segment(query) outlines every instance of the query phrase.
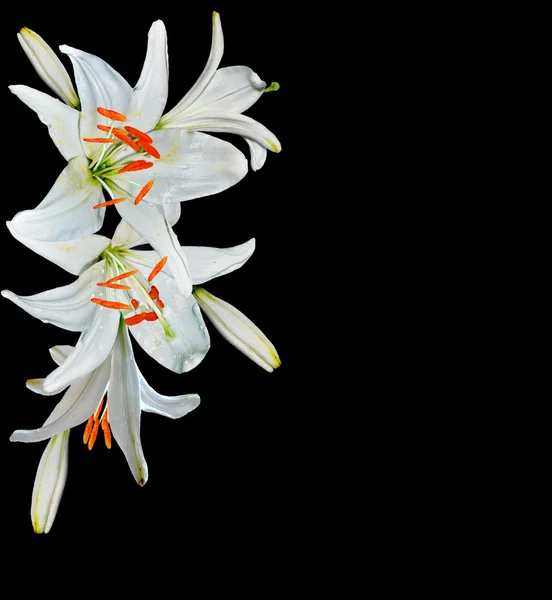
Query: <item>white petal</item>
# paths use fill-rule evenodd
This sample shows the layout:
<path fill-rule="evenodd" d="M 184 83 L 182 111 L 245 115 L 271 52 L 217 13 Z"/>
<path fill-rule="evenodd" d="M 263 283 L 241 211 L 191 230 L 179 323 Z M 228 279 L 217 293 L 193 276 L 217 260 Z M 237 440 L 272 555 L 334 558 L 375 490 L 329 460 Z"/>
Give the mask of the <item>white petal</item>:
<path fill-rule="evenodd" d="M 69 440 L 70 431 L 66 430 L 62 433 L 52 437 L 42 455 L 35 478 L 32 495 L 31 510 L 31 519 L 35 533 L 48 533 L 53 524 L 66 482 L 68 466 Z"/>
<path fill-rule="evenodd" d="M 7 221 L 6 224 L 13 237 L 38 254 L 54 263 L 70 273 L 74 275 L 79 275 L 86 269 L 93 264 L 97 262 L 100 255 L 110 244 L 111 240 L 103 236 L 97 235 L 92 235 L 77 239 L 60 242 L 47 242 L 37 241 L 20 235 L 12 226 L 11 222 Z"/>
<path fill-rule="evenodd" d="M 36 378 L 34 379 L 28 379 L 26 382 L 26 387 L 33 392 L 44 396 L 48 396 L 57 395 L 59 391 L 52 392 L 48 392 L 44 390 L 43 384 L 46 378 Z"/>
<path fill-rule="evenodd" d="M 161 257 L 168 256 L 168 260 L 164 269 L 171 273 L 178 285 L 178 289 L 185 295 L 190 295 L 192 288 L 191 277 L 187 265 L 186 259 L 176 235 L 168 224 L 160 207 L 150 205 L 144 202 L 135 205 L 131 202 L 123 202 L 116 205 L 120 215 L 141 237 L 148 242 Z"/>
<path fill-rule="evenodd" d="M 183 246 L 183 250 L 186 255 L 192 278 L 193 285 L 198 285 L 206 282 L 212 279 L 229 273 L 241 267 L 251 256 L 255 248 L 255 239 L 253 238 L 245 243 L 234 247 L 221 249 L 212 247 L 192 246 Z"/>
<path fill-rule="evenodd" d="M 73 351 L 75 347 L 67 345 L 61 345 L 50 348 L 50 354 L 51 356 L 58 366 L 61 366 Z M 58 394 L 61 390 L 52 392 L 45 391 L 43 385 L 46 378 L 37 378 L 35 379 L 28 379 L 26 382 L 26 387 L 32 391 L 41 395 L 49 396 Z"/>
<path fill-rule="evenodd" d="M 196 394 L 188 394 L 176 396 L 167 396 L 157 393 L 147 382 L 139 371 L 141 398 L 141 407 L 144 411 L 158 414 L 173 419 L 179 418 L 187 414 L 194 409 L 200 404 L 200 397 Z"/>
<path fill-rule="evenodd" d="M 146 482 L 148 477 L 148 469 L 143 453 L 140 438 L 140 383 L 127 326 L 121 321 L 116 342 L 114 346 L 108 404 L 109 410 L 109 423 L 114 437 L 124 453 L 132 473 L 139 485 L 143 486 Z"/>
<path fill-rule="evenodd" d="M 124 246 L 127 248 L 131 248 L 148 243 L 140 236 L 136 232 L 126 221 L 121 220 L 115 231 L 112 241 L 112 246 Z M 181 213 L 181 207 L 180 203 L 170 203 L 162 205 L 162 209 L 168 224 L 172 227 L 179 220 Z"/>
<path fill-rule="evenodd" d="M 106 308 L 97 306 L 92 323 L 89 329 L 81 334 L 73 352 L 62 365 L 52 372 L 46 379 L 44 383 L 44 390 L 49 391 L 60 390 L 69 383 L 72 383 L 97 369 L 105 360 L 111 352 L 115 338 L 120 318 L 120 311 Z"/>
<path fill-rule="evenodd" d="M 74 350 L 74 346 L 66 345 L 59 345 L 52 347 L 49 351 L 51 356 L 58 366 L 62 365 Z"/>
<path fill-rule="evenodd" d="M 262 95 L 266 87 L 266 83 L 250 68 L 243 66 L 232 66 L 216 70 L 215 74 L 203 92 L 187 110 L 185 114 L 189 115 L 193 112 L 204 109 L 242 113 L 252 106 Z"/>
<path fill-rule="evenodd" d="M 219 13 L 213 12 L 212 19 L 212 43 L 209 57 L 206 65 L 202 73 L 196 82 L 180 102 L 160 120 L 159 126 L 164 126 L 188 108 L 202 93 L 213 77 L 220 63 L 224 49 L 224 42 Z"/>
<path fill-rule="evenodd" d="M 204 323 L 199 306 L 192 295 L 186 296 L 182 295 L 172 278 L 165 274 L 164 269 L 153 279 L 153 284 L 158 288 L 160 297 L 164 304 L 162 313 L 174 335 L 168 338 L 160 320 L 151 322 L 145 321 L 137 325 L 129 327 L 133 336 L 146 352 L 162 365 L 177 373 L 186 372 L 198 365 L 207 353 L 210 344 L 209 335 Z M 151 271 L 151 264 L 144 262 L 133 256 L 129 261 L 134 268 L 139 268 L 143 275 L 147 276 Z"/>
<path fill-rule="evenodd" d="M 203 310 L 216 328 L 228 341 L 252 360 L 266 370 L 270 372 L 275 368 L 279 367 L 281 363 L 275 348 L 259 328 L 242 313 L 230 304 L 212 295 L 202 288 L 195 288 L 194 295 L 198 300 Z"/>
<path fill-rule="evenodd" d="M 167 129 L 150 133 L 154 145 L 161 154 L 161 160 L 157 160 L 150 169 L 130 173 L 132 181 L 142 185 L 153 179 L 153 186 L 140 204 L 148 203 L 159 204 L 184 201 L 215 194 L 227 189 L 240 181 L 247 172 L 247 161 L 242 152 L 226 141 L 198 132 L 179 129 Z M 139 190 L 124 183 L 127 173 L 110 178 L 128 194 L 135 197 Z M 127 203 L 119 203 L 116 207 L 120 207 Z"/>
<path fill-rule="evenodd" d="M 19 41 L 22 47 L 41 79 L 60 97 L 71 107 L 78 108 L 80 104 L 79 99 L 74 89 L 69 75 L 66 69 L 52 49 L 39 35 L 24 26 L 17 35 Z"/>
<path fill-rule="evenodd" d="M 105 212 L 105 208 L 93 210 L 93 206 L 103 202 L 103 194 L 101 185 L 92 177 L 88 168 L 88 160 L 83 156 L 79 156 L 72 159 L 62 172 L 44 200 L 34 210 L 27 210 L 17 213 L 10 223 L 13 229 L 21 236 L 41 241 L 56 241 L 71 240 L 95 233 L 101 228 Z"/>
<path fill-rule="evenodd" d="M 88 269 L 72 284 L 30 296 L 19 296 L 8 290 L 2 290 L 1 295 L 13 302 L 31 315 L 43 321 L 70 331 L 85 331 L 91 327 L 99 306 L 89 300 L 93 295 L 104 298 L 107 288 L 98 287 L 97 283 L 105 280 L 104 273 L 104 261 L 101 261 Z"/>
<path fill-rule="evenodd" d="M 162 114 L 166 104 L 168 93 L 168 66 L 167 39 L 165 27 L 162 21 L 158 20 L 151 26 L 148 36 L 148 45 L 146 57 L 140 78 L 135 88 L 131 104 L 125 115 L 132 126 L 146 132 L 154 129 Z"/>
<path fill-rule="evenodd" d="M 281 144 L 274 134 L 263 125 L 251 118 L 245 115 L 219 110 L 214 110 L 204 109 L 182 117 L 170 123 L 170 127 L 207 132 L 215 132 L 237 134 L 250 139 L 256 142 L 265 148 L 277 153 L 281 152 Z M 173 129 L 166 129 L 163 131 L 170 131 Z"/>
<path fill-rule="evenodd" d="M 110 378 L 111 360 L 105 360 L 97 368 L 73 382 L 42 427 L 34 430 L 17 430 L 10 436 L 10 441 L 25 442 L 35 442 L 47 439 L 66 430 L 79 425 L 88 419 L 95 411 L 106 390 L 108 382 Z M 109 408 L 111 414 L 111 404 Z"/>
<path fill-rule="evenodd" d="M 36 112 L 41 122 L 47 126 L 50 137 L 64 158 L 68 160 L 83 153 L 79 138 L 79 112 L 73 108 L 64 104 L 48 95 L 23 85 L 14 85 L 8 87 L 19 99 Z"/>
<path fill-rule="evenodd" d="M 262 146 L 256 142 L 248 138 L 244 138 L 248 145 L 250 150 L 250 162 L 252 170 L 255 171 L 259 170 L 264 164 L 266 160 L 267 156 L 267 150 Z"/>
<path fill-rule="evenodd" d="M 111 121 L 100 115 L 97 111 L 98 107 L 116 111 L 124 115 L 132 100 L 133 90 L 122 76 L 100 58 L 88 53 L 66 46 L 60 46 L 60 51 L 68 55 L 73 63 L 76 81 L 81 103 L 80 138 L 87 138 L 98 137 L 97 124 L 111 125 Z M 83 150 L 90 159 L 98 154 L 98 144 L 82 142 Z"/>

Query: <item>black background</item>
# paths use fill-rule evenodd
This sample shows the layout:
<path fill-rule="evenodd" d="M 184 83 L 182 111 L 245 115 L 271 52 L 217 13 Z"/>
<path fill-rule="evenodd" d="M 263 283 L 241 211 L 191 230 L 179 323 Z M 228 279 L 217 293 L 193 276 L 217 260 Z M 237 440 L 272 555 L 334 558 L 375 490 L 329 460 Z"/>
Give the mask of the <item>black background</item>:
<path fill-rule="evenodd" d="M 51 7 L 39 12 L 14 8 L 2 21 L 2 104 L 5 123 L 4 176 L 9 178 L 12 191 L 3 190 L 2 221 L 10 220 L 18 211 L 33 208 L 44 198 L 65 164 L 36 115 L 7 90 L 9 84 L 23 84 L 51 93 L 34 72 L 15 36 L 24 25 L 39 33 L 54 49 L 64 43 L 101 56 L 134 85 L 140 75 L 150 24 L 160 17 L 167 27 L 170 71 L 167 110 L 180 100 L 202 71 L 211 47 L 211 10 L 220 12 L 226 47 L 221 66 L 248 65 L 266 82 L 279 81 L 281 90 L 264 95 L 246 114 L 258 119 L 278 136 L 284 149 L 278 155 L 269 152 L 265 166 L 222 194 L 182 203 L 182 217 L 174 229 L 183 244 L 227 247 L 256 237 L 257 249 L 245 267 L 204 287 L 238 307 L 264 331 L 278 349 L 283 365 L 270 375 L 229 345 L 207 322 L 213 343 L 205 360 L 189 374 L 177 375 L 163 368 L 133 343 L 137 363 L 151 385 L 162 394 L 200 393 L 201 405 L 179 421 L 142 412 L 142 442 L 149 469 L 149 480 L 143 489 L 136 484 L 118 446 L 108 451 L 100 440 L 91 452 L 82 443 L 83 425 L 71 433 L 68 481 L 56 520 L 49 535 L 33 534 L 29 510 L 35 472 L 45 444 L 9 443 L 8 438 L 14 429 L 39 427 L 62 396 L 42 397 L 26 389 L 25 379 L 46 376 L 54 367 L 47 349 L 55 344 L 75 344 L 78 336 L 34 319 L 7 300 L 1 299 L 5 338 L 2 365 L 4 388 L 0 438 L 3 456 L 2 494 L 8 517 L 2 525 L 4 541 L 13 547 L 46 549 L 54 543 L 72 546 L 132 544 L 142 541 L 177 542 L 183 557 L 205 542 L 218 550 L 238 543 L 259 551 L 258 562 L 264 562 L 281 543 L 296 549 L 303 544 L 303 531 L 309 518 L 302 496 L 309 483 L 311 454 L 303 416 L 310 391 L 304 377 L 306 360 L 317 351 L 309 346 L 304 323 L 309 301 L 304 279 L 314 258 L 298 241 L 305 233 L 304 213 L 310 211 L 304 188 L 304 162 L 312 140 L 307 114 L 300 108 L 300 96 L 310 83 L 305 74 L 313 57 L 299 39 L 307 21 L 296 12 L 283 11 L 276 2 L 253 10 L 215 3 L 187 4 L 180 14 L 153 4 L 147 11 L 121 8 L 115 19 L 107 5 L 72 5 L 70 15 Z M 1 236 L 5 268 L 2 286 L 23 296 L 70 283 L 74 277 L 20 245 L 5 228 Z M 110 235 L 119 220 L 115 210 L 109 210 L 101 234 Z M 235 135 L 229 139 L 249 157 L 246 143 Z M 61 60 L 72 75 L 69 58 L 60 54 Z"/>

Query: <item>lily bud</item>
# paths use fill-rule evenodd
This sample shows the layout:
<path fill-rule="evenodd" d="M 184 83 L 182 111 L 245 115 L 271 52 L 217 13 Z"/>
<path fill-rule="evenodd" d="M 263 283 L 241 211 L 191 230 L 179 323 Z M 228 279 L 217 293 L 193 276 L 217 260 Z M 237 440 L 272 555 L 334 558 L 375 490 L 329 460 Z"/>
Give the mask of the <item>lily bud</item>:
<path fill-rule="evenodd" d="M 41 78 L 65 103 L 74 108 L 80 109 L 80 101 L 73 87 L 69 74 L 50 46 L 37 34 L 24 26 L 17 35 L 19 41 L 28 58 Z"/>
<path fill-rule="evenodd" d="M 71 430 L 67 430 L 51 438 L 41 458 L 35 479 L 32 496 L 31 513 L 31 519 L 35 533 L 48 533 L 53 524 L 63 492 L 67 476 L 68 464 L 69 436 Z"/>
<path fill-rule="evenodd" d="M 275 348 L 259 328 L 242 313 L 230 304 L 214 296 L 201 287 L 194 287 L 194 295 L 206 315 L 223 337 L 257 364 L 269 372 L 280 366 L 281 362 Z"/>

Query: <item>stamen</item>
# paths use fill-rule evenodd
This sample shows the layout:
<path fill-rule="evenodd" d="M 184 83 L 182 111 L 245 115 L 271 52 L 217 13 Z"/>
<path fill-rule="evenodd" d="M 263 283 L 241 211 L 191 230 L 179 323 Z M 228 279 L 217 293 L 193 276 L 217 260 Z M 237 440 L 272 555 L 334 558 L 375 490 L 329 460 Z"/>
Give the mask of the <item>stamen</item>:
<path fill-rule="evenodd" d="M 104 307 L 114 309 L 120 310 L 124 310 L 131 309 L 130 305 L 119 302 L 110 301 L 99 298 L 91 298 L 91 301 Z"/>
<path fill-rule="evenodd" d="M 83 442 L 85 445 L 88 441 L 92 430 L 92 428 L 94 421 L 94 417 L 92 414 L 89 419 L 86 426 L 83 437 Z"/>
<path fill-rule="evenodd" d="M 106 397 L 106 395 L 104 394 L 94 414 L 93 415 L 94 420 L 98 420 L 101 411 Z"/>
<path fill-rule="evenodd" d="M 131 286 L 125 285 L 116 284 L 112 283 L 106 283 L 97 283 L 98 286 L 105 287 L 113 289 L 126 290 L 132 289 Z"/>
<path fill-rule="evenodd" d="M 165 306 L 162 300 L 161 299 L 157 299 L 156 302 L 157 306 L 162 309 L 165 307 Z"/>
<path fill-rule="evenodd" d="M 137 152 L 141 152 L 141 147 L 124 132 L 122 130 L 114 129 L 111 133 L 120 141 L 131 147 L 131 148 Z"/>
<path fill-rule="evenodd" d="M 130 271 L 129 271 L 122 274 L 109 279 L 106 283 L 112 283 L 136 274 L 137 272 L 138 274 L 138 269 Z"/>
<path fill-rule="evenodd" d="M 146 313 L 142 313 L 144 316 L 145 320 L 150 321 L 154 321 L 158 319 L 158 315 L 154 312 L 148 312 Z"/>
<path fill-rule="evenodd" d="M 150 190 L 153 185 L 154 181 L 155 180 L 151 180 L 145 185 L 136 197 L 134 204 L 137 205 L 147 194 Z"/>
<path fill-rule="evenodd" d="M 132 326 L 141 323 L 146 317 L 144 316 L 148 313 L 141 313 L 134 315 L 125 319 L 125 323 L 130 326 Z"/>
<path fill-rule="evenodd" d="M 139 303 L 136 299 L 132 299 L 131 302 L 132 306 L 136 311 L 137 307 L 138 309 Z"/>
<path fill-rule="evenodd" d="M 112 110 L 106 109 L 101 107 L 97 107 L 97 112 L 101 115 L 109 119 L 116 121 L 126 122 L 127 118 L 122 114 Z"/>
<path fill-rule="evenodd" d="M 117 143 L 118 141 L 117 139 L 109 138 L 83 138 L 83 141 L 91 143 Z"/>
<path fill-rule="evenodd" d="M 152 156 L 157 159 L 161 158 L 159 153 L 156 148 L 155 148 L 150 144 L 144 140 L 139 140 L 140 145 L 146 152 Z"/>
<path fill-rule="evenodd" d="M 90 451 L 93 447 L 97 437 L 100 423 L 100 419 L 96 419 L 94 423 L 94 426 L 91 433 L 90 437 L 88 441 L 88 448 Z"/>
<path fill-rule="evenodd" d="M 106 445 L 108 449 L 111 449 L 111 433 L 108 420 L 108 411 L 107 407 L 102 417 L 101 422 L 101 426 L 104 433 L 104 440 Z"/>
<path fill-rule="evenodd" d="M 156 286 L 151 286 L 151 291 L 150 289 L 149 295 L 152 300 L 156 300 L 159 296 L 159 292 Z"/>
<path fill-rule="evenodd" d="M 103 125 L 97 125 L 97 128 L 104 132 L 111 133 L 112 131 L 112 127 Z"/>
<path fill-rule="evenodd" d="M 117 174 L 121 174 L 127 172 L 132 172 L 147 169 L 153 166 L 153 162 L 142 160 L 136 160 L 126 165 L 119 170 Z"/>
<path fill-rule="evenodd" d="M 124 129 L 129 133 L 137 137 L 140 141 L 144 141 L 148 143 L 152 143 L 153 139 L 147 134 L 131 126 L 125 126 Z"/>
<path fill-rule="evenodd" d="M 164 266 L 168 259 L 168 256 L 165 256 L 159 261 L 152 271 L 148 277 L 148 282 L 151 282 Z"/>
<path fill-rule="evenodd" d="M 97 209 L 100 208 L 105 207 L 119 203 L 127 199 L 125 198 L 117 198 L 119 199 L 115 199 L 108 201 L 104 202 L 94 206 L 93 209 Z"/>

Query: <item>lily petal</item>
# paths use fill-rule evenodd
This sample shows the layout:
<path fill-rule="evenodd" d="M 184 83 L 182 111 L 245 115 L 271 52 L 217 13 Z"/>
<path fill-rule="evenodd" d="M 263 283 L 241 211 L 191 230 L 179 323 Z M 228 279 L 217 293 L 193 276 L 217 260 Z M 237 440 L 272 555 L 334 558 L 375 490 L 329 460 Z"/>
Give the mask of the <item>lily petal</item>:
<path fill-rule="evenodd" d="M 69 439 L 70 430 L 65 431 L 52 437 L 42 455 L 35 478 L 32 495 L 31 510 L 31 519 L 35 533 L 48 533 L 53 524 L 66 482 L 68 467 Z"/>
<path fill-rule="evenodd" d="M 176 396 L 167 396 L 157 393 L 147 382 L 139 371 L 141 397 L 141 407 L 144 411 L 161 415 L 173 419 L 180 418 L 199 406 L 200 402 L 200 397 L 196 394 L 188 394 Z"/>
<path fill-rule="evenodd" d="M 230 304 L 211 294 L 202 288 L 194 288 L 194 294 L 204 311 L 218 331 L 233 345 L 257 364 L 269 372 L 280 366 L 281 362 L 275 348 L 259 328 L 242 313 Z"/>
<path fill-rule="evenodd" d="M 140 440 L 140 383 L 127 326 L 121 318 L 113 353 L 112 362 L 112 374 L 109 389 L 109 421 L 114 438 L 123 451 L 133 475 L 140 486 L 144 486 L 148 478 L 148 470 Z"/>
<path fill-rule="evenodd" d="M 168 61 L 166 29 L 162 21 L 158 20 L 152 24 L 148 36 L 148 45 L 146 57 L 140 78 L 135 88 L 131 103 L 125 114 L 132 126 L 145 132 L 153 129 L 159 121 L 165 107 L 168 95 Z"/>
<path fill-rule="evenodd" d="M 228 274 L 244 265 L 253 253 L 255 249 L 255 239 L 254 238 L 243 244 L 229 248 L 219 249 L 219 248 L 196 246 L 184 246 L 183 250 L 187 257 L 192 279 L 193 285 L 198 285 L 220 276 Z"/>
<path fill-rule="evenodd" d="M 74 89 L 69 75 L 66 69 L 52 49 L 39 35 L 24 26 L 17 35 L 17 37 L 25 53 L 40 77 L 51 89 L 71 107 L 79 109 L 80 104 L 79 99 Z"/>
<path fill-rule="evenodd" d="M 67 345 L 61 345 L 50 348 L 50 354 L 51 356 L 58 366 L 61 366 L 73 351 L 75 347 Z M 56 395 L 62 390 L 51 392 L 45 391 L 43 385 L 46 378 L 36 378 L 26 380 L 26 387 L 35 393 L 46 396 Z"/>
<path fill-rule="evenodd" d="M 74 347 L 69 345 L 59 345 L 52 347 L 49 351 L 52 358 L 57 365 L 60 366 L 62 365 L 74 350 Z"/>
<path fill-rule="evenodd" d="M 125 221 L 121 220 L 115 231 L 112 241 L 112 246 L 124 246 L 127 248 L 132 248 L 138 245 L 142 245 L 148 243 L 142 237 L 138 235 L 134 229 Z M 181 215 L 181 207 L 180 203 L 170 203 L 162 205 L 162 209 L 165 216 L 166 220 L 171 227 L 175 225 L 178 221 Z"/>
<path fill-rule="evenodd" d="M 161 118 L 157 128 L 164 127 L 175 118 L 176 118 L 190 106 L 194 103 L 196 99 L 200 96 L 213 77 L 220 63 L 224 49 L 224 41 L 220 19 L 220 15 L 213 11 L 212 18 L 212 43 L 209 57 L 205 68 L 196 82 L 184 97 L 174 108 Z"/>
<path fill-rule="evenodd" d="M 150 169 L 139 171 L 132 173 L 132 181 L 142 186 L 153 179 L 153 186 L 139 206 L 144 203 L 159 204 L 184 201 L 215 194 L 227 189 L 240 181 L 247 173 L 247 161 L 243 153 L 229 143 L 209 135 L 195 131 L 186 131 L 182 129 L 166 129 L 150 133 L 153 143 L 162 156 L 161 160 L 157 160 Z M 126 191 L 125 174 L 111 177 L 111 180 Z M 125 192 L 136 197 L 136 187 Z M 118 208 L 126 203 L 119 203 Z"/>
<path fill-rule="evenodd" d="M 106 294 L 106 288 L 97 287 L 97 282 L 101 281 L 104 273 L 104 261 L 100 261 L 84 272 L 74 283 L 30 296 L 19 296 L 8 290 L 2 290 L 1 295 L 10 300 L 29 314 L 43 321 L 70 331 L 84 331 L 91 328 L 98 311 L 98 305 L 91 302 L 90 299 L 93 295 L 104 298 Z"/>
<path fill-rule="evenodd" d="M 95 305 L 96 309 L 90 328 L 81 334 L 73 352 L 62 365 L 52 372 L 46 379 L 44 383 L 44 390 L 49 391 L 59 390 L 68 384 L 72 383 L 90 373 L 99 367 L 111 353 L 116 336 L 120 315 L 119 311 L 110 309 Z M 89 412 L 86 418 L 93 413 Z"/>
<path fill-rule="evenodd" d="M 46 378 L 36 378 L 34 379 L 28 379 L 26 382 L 26 387 L 33 392 L 44 396 L 48 396 L 57 395 L 59 391 L 52 392 L 48 392 L 44 390 L 43 384 Z"/>
<path fill-rule="evenodd" d="M 82 142 L 83 138 L 97 137 L 97 124 L 109 125 L 112 123 L 97 112 L 98 106 L 124 114 L 131 103 L 133 96 L 133 90 L 123 77 L 102 59 L 96 56 L 65 45 L 60 47 L 60 51 L 68 55 L 72 62 L 74 69 L 76 82 L 81 102 L 80 136 L 84 152 L 89 158 L 93 158 L 98 152 L 97 144 Z"/>
<path fill-rule="evenodd" d="M 259 170 L 264 164 L 266 160 L 267 156 L 267 150 L 262 146 L 256 142 L 248 138 L 244 138 L 248 145 L 250 150 L 250 162 L 252 170 L 255 171 Z"/>
<path fill-rule="evenodd" d="M 46 197 L 35 209 L 23 211 L 16 214 L 11 223 L 12 228 L 21 236 L 41 241 L 52 241 L 73 240 L 96 232 L 101 228 L 105 212 L 105 208 L 93 210 L 93 206 L 102 202 L 103 194 L 101 185 L 92 177 L 88 168 L 88 160 L 83 156 L 79 156 L 72 159 L 62 172 Z"/>
<path fill-rule="evenodd" d="M 92 235 L 77 239 L 60 242 L 47 242 L 37 241 L 20 235 L 12 226 L 11 222 L 7 221 L 6 224 L 13 237 L 35 252 L 74 275 L 79 275 L 90 266 L 98 261 L 98 258 L 105 248 L 110 245 L 111 240 L 103 236 L 97 235 Z"/>
<path fill-rule="evenodd" d="M 15 430 L 9 440 L 16 442 L 35 442 L 47 439 L 62 432 L 85 422 L 96 409 L 106 390 L 111 370 L 111 360 L 104 360 L 97 368 L 73 382 L 42 427 L 34 430 Z"/>
<path fill-rule="evenodd" d="M 179 290 L 185 295 L 191 294 L 192 287 L 191 278 L 187 265 L 186 259 L 176 235 L 167 222 L 161 208 L 142 202 L 137 205 L 127 202 L 123 202 L 116 205 L 119 214 L 136 232 L 140 236 L 151 245 L 160 257 L 169 256 L 164 269 L 171 273 L 178 285 Z"/>
<path fill-rule="evenodd" d="M 74 157 L 82 154 L 82 149 L 79 139 L 79 112 L 46 94 L 23 85 L 13 85 L 9 87 L 10 91 L 29 107 L 36 112 L 41 122 L 47 126 L 50 137 L 64 158 L 68 161 Z"/>

